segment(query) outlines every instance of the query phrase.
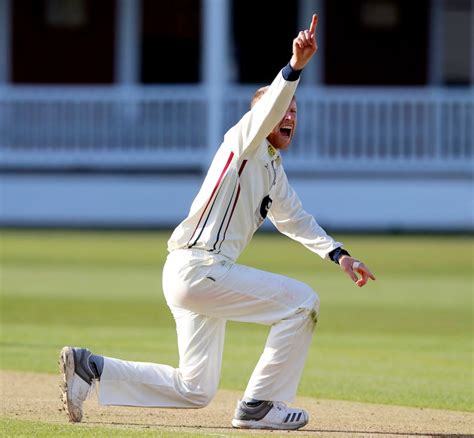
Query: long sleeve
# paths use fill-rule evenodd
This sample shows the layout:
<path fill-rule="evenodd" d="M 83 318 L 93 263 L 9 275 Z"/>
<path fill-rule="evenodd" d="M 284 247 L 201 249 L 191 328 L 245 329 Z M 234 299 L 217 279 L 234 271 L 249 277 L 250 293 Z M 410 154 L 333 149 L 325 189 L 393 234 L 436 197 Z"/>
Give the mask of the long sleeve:
<path fill-rule="evenodd" d="M 311 251 L 317 254 L 322 258 L 327 258 L 328 253 L 337 248 L 342 246 L 342 243 L 337 242 L 333 239 L 319 226 L 314 217 L 305 211 L 298 196 L 289 183 L 286 174 L 282 169 L 275 191 L 272 205 L 268 213 L 269 218 L 279 231 L 294 240 L 299 242 Z"/>
<path fill-rule="evenodd" d="M 185 248 L 201 249 L 214 253 L 222 254 L 235 261 L 250 240 L 260 224 L 257 214 L 257 207 L 268 194 L 270 184 L 268 170 L 265 164 L 269 164 L 270 159 L 266 137 L 280 121 L 288 109 L 298 82 L 299 72 L 287 66 L 280 72 L 267 91 L 252 109 L 232 128 L 227 133 L 223 142 L 217 151 L 202 185 L 192 204 L 188 215 L 175 230 L 168 243 L 169 250 Z M 266 160 L 261 161 L 262 154 Z"/>
<path fill-rule="evenodd" d="M 245 152 L 249 152 L 259 146 L 272 130 L 281 120 L 289 106 L 296 90 L 299 80 L 299 72 L 291 70 L 290 66 L 287 66 L 279 72 L 267 91 L 248 113 L 246 113 L 238 123 L 227 132 L 224 139 L 224 143 L 229 144 L 237 157 L 241 157 Z"/>

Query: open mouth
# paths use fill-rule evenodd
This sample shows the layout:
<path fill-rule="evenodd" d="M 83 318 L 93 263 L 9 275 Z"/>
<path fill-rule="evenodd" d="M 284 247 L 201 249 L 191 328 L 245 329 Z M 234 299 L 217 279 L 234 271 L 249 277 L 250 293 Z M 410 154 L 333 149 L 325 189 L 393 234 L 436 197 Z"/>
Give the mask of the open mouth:
<path fill-rule="evenodd" d="M 280 133 L 283 137 L 288 138 L 292 137 L 291 136 L 292 128 L 290 127 L 281 127 L 280 129 Z"/>

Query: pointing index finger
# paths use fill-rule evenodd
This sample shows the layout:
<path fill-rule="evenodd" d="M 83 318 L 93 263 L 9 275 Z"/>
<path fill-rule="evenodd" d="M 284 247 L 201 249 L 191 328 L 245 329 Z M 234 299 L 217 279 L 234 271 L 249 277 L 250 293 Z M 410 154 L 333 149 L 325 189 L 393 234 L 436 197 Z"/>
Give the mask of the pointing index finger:
<path fill-rule="evenodd" d="M 311 34 L 313 34 L 315 33 L 318 21 L 318 16 L 317 14 L 313 14 L 312 19 L 309 30 Z"/>

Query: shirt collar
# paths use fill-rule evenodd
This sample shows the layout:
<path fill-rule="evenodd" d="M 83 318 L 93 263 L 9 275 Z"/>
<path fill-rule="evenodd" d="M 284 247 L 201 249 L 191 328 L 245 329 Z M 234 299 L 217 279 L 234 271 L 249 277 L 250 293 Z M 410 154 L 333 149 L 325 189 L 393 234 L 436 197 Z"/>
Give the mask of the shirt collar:
<path fill-rule="evenodd" d="M 271 144 L 267 139 L 267 151 L 269 158 L 273 161 L 277 161 L 279 165 L 279 163 L 281 160 L 281 156 L 279 150 L 271 145 Z"/>

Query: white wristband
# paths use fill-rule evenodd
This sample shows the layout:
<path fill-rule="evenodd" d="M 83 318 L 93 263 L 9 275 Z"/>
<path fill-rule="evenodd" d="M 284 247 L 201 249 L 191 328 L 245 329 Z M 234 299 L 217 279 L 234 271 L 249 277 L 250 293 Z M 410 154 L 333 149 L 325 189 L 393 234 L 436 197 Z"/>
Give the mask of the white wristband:
<path fill-rule="evenodd" d="M 352 265 L 352 269 L 355 270 L 356 270 L 360 267 L 361 263 L 362 262 L 356 261 L 354 261 Z"/>

